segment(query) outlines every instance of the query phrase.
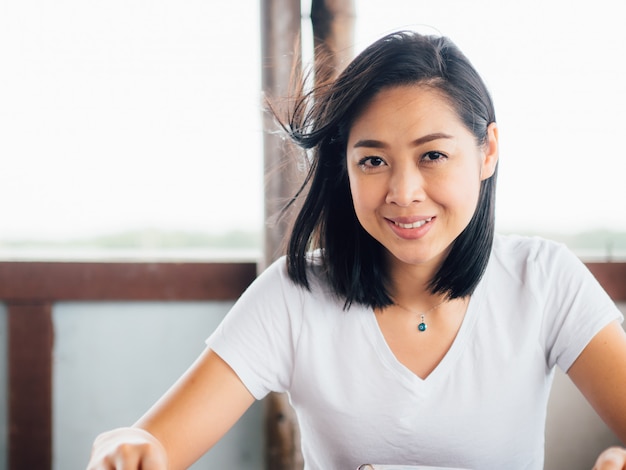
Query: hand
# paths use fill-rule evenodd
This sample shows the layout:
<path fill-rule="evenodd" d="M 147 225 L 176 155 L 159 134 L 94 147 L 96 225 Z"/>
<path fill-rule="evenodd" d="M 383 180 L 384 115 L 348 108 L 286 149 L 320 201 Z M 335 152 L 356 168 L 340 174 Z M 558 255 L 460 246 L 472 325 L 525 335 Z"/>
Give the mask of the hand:
<path fill-rule="evenodd" d="M 90 459 L 87 470 L 168 470 L 166 451 L 160 442 L 151 434 L 144 430 L 137 428 L 119 428 L 99 435 L 94 442 Z"/>
<path fill-rule="evenodd" d="M 592 470 L 626 470 L 626 449 L 618 447 L 611 447 L 600 454 Z"/>

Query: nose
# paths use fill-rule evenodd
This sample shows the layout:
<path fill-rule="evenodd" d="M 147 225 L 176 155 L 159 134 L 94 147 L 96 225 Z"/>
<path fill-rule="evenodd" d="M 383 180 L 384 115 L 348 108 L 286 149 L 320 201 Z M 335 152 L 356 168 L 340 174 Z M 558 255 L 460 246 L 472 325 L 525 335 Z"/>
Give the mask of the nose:
<path fill-rule="evenodd" d="M 416 202 L 421 202 L 426 199 L 425 184 L 424 178 L 418 168 L 414 167 L 409 167 L 403 166 L 402 168 L 398 168 L 393 171 L 389 180 L 389 186 L 387 191 L 386 202 L 389 204 L 395 204 L 402 207 L 406 207 Z"/>

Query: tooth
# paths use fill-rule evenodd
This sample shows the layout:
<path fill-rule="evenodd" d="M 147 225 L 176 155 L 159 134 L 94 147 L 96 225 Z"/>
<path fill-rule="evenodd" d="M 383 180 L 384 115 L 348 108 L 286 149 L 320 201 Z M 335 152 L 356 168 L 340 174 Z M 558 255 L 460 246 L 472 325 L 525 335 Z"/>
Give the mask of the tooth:
<path fill-rule="evenodd" d="M 411 224 L 405 224 L 396 222 L 396 226 L 397 225 L 402 228 L 409 229 L 414 228 L 418 228 L 422 226 L 431 220 L 433 218 L 429 218 L 424 220 L 418 221 Z"/>

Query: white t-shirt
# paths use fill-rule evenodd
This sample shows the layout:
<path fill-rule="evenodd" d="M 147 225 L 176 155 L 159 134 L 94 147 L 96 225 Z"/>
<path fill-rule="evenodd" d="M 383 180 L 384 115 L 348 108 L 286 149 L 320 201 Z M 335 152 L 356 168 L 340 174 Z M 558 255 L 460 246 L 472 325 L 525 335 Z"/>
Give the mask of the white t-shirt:
<path fill-rule="evenodd" d="M 546 408 L 555 365 L 566 371 L 595 334 L 612 320 L 624 318 L 581 261 L 561 245 L 536 238 L 496 236 L 488 268 L 471 298 L 463 323 L 447 355 L 426 379 L 419 378 L 397 360 L 384 339 L 371 308 L 355 305 L 345 312 L 342 303 L 311 266 L 311 292 L 296 285 L 288 278 L 284 258 L 271 265 L 248 289 L 206 343 L 230 365 L 257 400 L 271 391 L 287 392 L 298 418 L 302 439 L 302 449 L 306 470 L 352 470 L 364 463 L 405 464 L 507 470 L 543 468 Z"/>

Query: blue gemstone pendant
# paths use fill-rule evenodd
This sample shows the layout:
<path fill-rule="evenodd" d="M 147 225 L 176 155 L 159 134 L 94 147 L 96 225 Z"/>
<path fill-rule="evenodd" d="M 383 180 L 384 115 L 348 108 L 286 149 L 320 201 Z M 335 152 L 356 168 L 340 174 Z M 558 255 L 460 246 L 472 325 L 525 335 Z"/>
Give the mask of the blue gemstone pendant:
<path fill-rule="evenodd" d="M 421 317 L 421 321 L 418 325 L 418 329 L 421 333 L 422 332 L 426 331 L 427 327 L 427 326 L 424 320 L 424 316 L 422 313 Z"/>

